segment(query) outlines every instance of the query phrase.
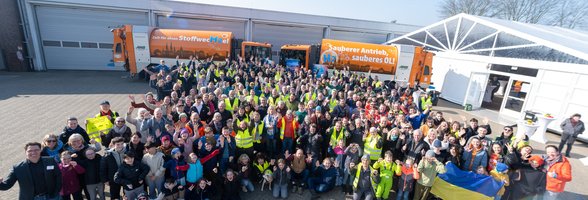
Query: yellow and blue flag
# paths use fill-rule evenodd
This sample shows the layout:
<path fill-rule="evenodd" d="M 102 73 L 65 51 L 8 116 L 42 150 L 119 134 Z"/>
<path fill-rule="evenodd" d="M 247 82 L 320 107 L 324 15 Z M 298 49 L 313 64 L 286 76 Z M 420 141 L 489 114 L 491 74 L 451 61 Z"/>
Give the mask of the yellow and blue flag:
<path fill-rule="evenodd" d="M 469 199 L 490 200 L 494 199 L 494 197 L 503 186 L 504 183 L 497 181 L 490 176 L 482 175 L 467 171 L 461 170 L 451 162 L 446 165 L 447 172 L 444 174 L 440 174 L 436 177 L 431 190 L 431 193 L 445 200 L 460 199 Z"/>

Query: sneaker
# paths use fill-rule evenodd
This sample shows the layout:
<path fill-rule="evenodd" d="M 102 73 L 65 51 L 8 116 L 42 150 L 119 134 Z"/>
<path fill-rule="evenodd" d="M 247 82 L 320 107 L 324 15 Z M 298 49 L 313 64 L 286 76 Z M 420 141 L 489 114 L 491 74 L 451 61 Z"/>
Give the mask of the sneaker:
<path fill-rule="evenodd" d="M 246 193 L 247 191 L 246 187 L 244 186 L 242 186 L 242 191 Z"/>

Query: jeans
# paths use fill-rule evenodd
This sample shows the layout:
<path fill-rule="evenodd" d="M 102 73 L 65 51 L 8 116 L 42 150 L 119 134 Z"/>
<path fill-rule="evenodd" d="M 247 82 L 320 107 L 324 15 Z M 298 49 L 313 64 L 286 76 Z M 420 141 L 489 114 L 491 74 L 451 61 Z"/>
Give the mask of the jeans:
<path fill-rule="evenodd" d="M 304 169 L 301 173 L 296 173 L 293 171 L 291 171 L 292 182 L 293 186 L 305 187 L 308 177 L 308 173 L 309 173 L 308 169 Z"/>
<path fill-rule="evenodd" d="M 127 199 L 128 200 L 136 199 L 139 194 L 144 193 L 144 190 L 142 184 L 141 186 L 131 190 L 125 190 L 124 189 L 125 195 Z"/>
<path fill-rule="evenodd" d="M 292 153 L 293 139 L 291 138 L 285 138 L 283 139 L 282 154 L 284 154 L 287 149 L 290 153 Z"/>
<path fill-rule="evenodd" d="M 250 180 L 248 179 L 241 179 L 241 183 L 243 187 L 244 186 L 247 190 L 249 192 L 253 192 L 254 190 L 254 186 Z"/>
<path fill-rule="evenodd" d="M 324 183 L 323 182 L 321 178 L 309 178 L 308 181 L 309 189 L 312 190 L 316 191 L 317 193 L 321 193 L 326 192 L 332 189 L 331 186 L 328 185 Z"/>
<path fill-rule="evenodd" d="M 146 177 L 145 180 L 147 184 L 149 193 L 149 197 L 154 200 L 157 196 L 157 194 L 162 192 L 164 182 L 165 178 L 164 176 L 159 176 L 161 177 L 155 177 L 154 181 L 153 179 L 152 181 L 150 177 Z M 156 190 L 157 188 L 157 192 L 156 194 Z"/>
<path fill-rule="evenodd" d="M 559 143 L 559 148 L 560 152 L 564 152 L 563 149 L 564 145 L 568 144 L 565 152 L 565 156 L 568 157 L 570 156 L 571 150 L 574 143 L 576 139 L 573 135 L 562 133 L 561 138 L 560 145 Z"/>
<path fill-rule="evenodd" d="M 400 189 L 398 189 L 398 192 L 396 200 L 408 200 L 409 198 L 410 191 L 403 191 Z"/>
<path fill-rule="evenodd" d="M 558 199 L 558 197 L 560 193 L 556 192 L 548 191 L 546 191 L 543 198 L 545 200 L 554 200 Z"/>
<path fill-rule="evenodd" d="M 121 185 L 117 184 L 112 181 L 109 182 L 110 190 L 110 199 L 122 199 L 120 193 L 121 189 Z"/>
<path fill-rule="evenodd" d="M 276 140 L 274 139 L 269 139 L 269 137 L 266 141 L 266 146 L 268 154 L 270 157 L 271 158 L 275 158 L 276 152 Z"/>
<path fill-rule="evenodd" d="M 274 184 L 273 187 L 273 197 L 276 198 L 280 197 L 285 199 L 286 198 L 288 197 L 288 193 L 287 188 L 288 188 L 288 184 L 278 185 L 280 184 Z"/>
<path fill-rule="evenodd" d="M 96 184 L 91 184 L 86 186 L 87 190 L 89 194 L 89 199 L 91 200 L 95 200 L 99 199 L 101 200 L 105 200 L 104 185 L 103 183 L 98 183 Z M 96 196 L 97 194 L 99 197 L 98 199 Z"/>
<path fill-rule="evenodd" d="M 366 190 L 366 189 L 359 191 L 353 193 L 353 200 L 372 200 L 374 196 L 373 193 L 373 191 L 371 191 L 371 188 Z M 365 198 L 362 198 L 363 197 Z"/>
<path fill-rule="evenodd" d="M 414 196 L 413 200 L 424 200 L 428 199 L 429 194 L 431 187 L 428 187 L 423 185 L 419 183 L 416 183 Z"/>
<path fill-rule="evenodd" d="M 39 195 L 37 196 L 36 196 L 32 199 L 35 200 L 61 200 L 61 197 L 58 195 L 54 195 L 56 196 L 51 197 L 47 195 Z"/>
<path fill-rule="evenodd" d="M 225 174 L 226 171 L 228 167 L 229 163 L 229 159 L 228 157 L 226 158 L 221 158 L 219 163 L 220 173 L 221 174 Z"/>

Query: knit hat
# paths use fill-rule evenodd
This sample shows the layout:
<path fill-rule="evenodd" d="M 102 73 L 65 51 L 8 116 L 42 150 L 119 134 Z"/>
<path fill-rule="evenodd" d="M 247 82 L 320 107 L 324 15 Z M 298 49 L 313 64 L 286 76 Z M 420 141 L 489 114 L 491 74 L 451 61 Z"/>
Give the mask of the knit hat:
<path fill-rule="evenodd" d="M 495 171 L 502 173 L 506 171 L 507 169 L 508 171 L 508 166 L 506 164 L 499 162 L 496 165 L 495 169 L 497 170 Z"/>
<path fill-rule="evenodd" d="M 185 133 L 188 134 L 189 134 L 189 132 L 186 128 L 182 128 L 180 134 L 180 135 Z"/>
<path fill-rule="evenodd" d="M 181 153 L 181 150 L 180 149 L 176 147 L 177 148 L 174 148 L 171 152 L 171 154 L 172 156 L 178 153 Z"/>
<path fill-rule="evenodd" d="M 544 161 L 542 157 L 537 155 L 533 155 L 535 156 L 531 156 L 528 160 L 530 162 L 538 162 L 536 163 L 540 166 L 543 165 Z"/>
<path fill-rule="evenodd" d="M 315 109 L 315 111 L 321 111 L 321 107 L 319 106 L 318 105 Z"/>
<path fill-rule="evenodd" d="M 433 147 L 440 148 L 442 147 L 442 145 L 441 141 L 436 139 L 433 143 Z"/>
<path fill-rule="evenodd" d="M 161 141 L 162 143 L 167 140 L 168 142 L 170 139 L 171 138 L 167 135 L 166 135 L 162 137 L 161 136 Z"/>
<path fill-rule="evenodd" d="M 435 157 L 435 152 L 432 150 L 428 150 L 425 155 L 425 157 Z"/>

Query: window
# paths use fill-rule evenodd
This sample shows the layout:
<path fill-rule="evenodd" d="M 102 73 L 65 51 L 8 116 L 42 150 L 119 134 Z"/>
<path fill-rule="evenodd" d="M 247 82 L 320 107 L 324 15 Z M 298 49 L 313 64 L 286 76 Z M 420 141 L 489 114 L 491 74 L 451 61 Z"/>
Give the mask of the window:
<path fill-rule="evenodd" d="M 98 48 L 98 44 L 93 42 L 81 42 L 81 47 L 84 48 Z"/>
<path fill-rule="evenodd" d="M 119 54 L 123 52 L 122 51 L 121 43 L 117 43 L 116 46 L 115 53 Z"/>
<path fill-rule="evenodd" d="M 63 48 L 64 47 L 73 47 L 78 48 L 80 47 L 80 43 L 78 42 L 66 41 L 62 41 Z"/>
<path fill-rule="evenodd" d="M 114 44 L 108 43 L 99 43 L 99 48 L 102 49 L 112 49 L 113 45 Z"/>
<path fill-rule="evenodd" d="M 430 75 L 430 67 L 427 65 L 425 65 L 423 75 Z"/>
<path fill-rule="evenodd" d="M 61 47 L 61 43 L 62 42 L 58 41 L 44 40 L 43 42 L 43 46 Z"/>

